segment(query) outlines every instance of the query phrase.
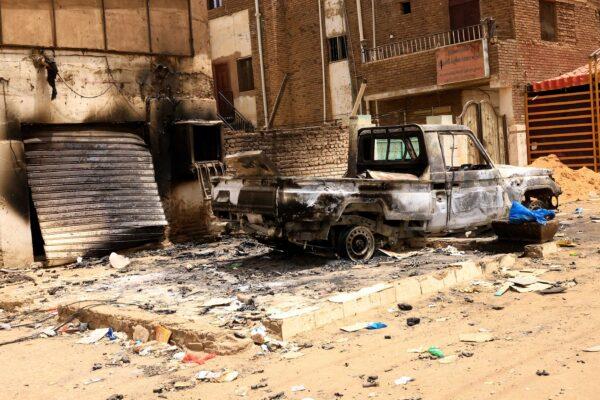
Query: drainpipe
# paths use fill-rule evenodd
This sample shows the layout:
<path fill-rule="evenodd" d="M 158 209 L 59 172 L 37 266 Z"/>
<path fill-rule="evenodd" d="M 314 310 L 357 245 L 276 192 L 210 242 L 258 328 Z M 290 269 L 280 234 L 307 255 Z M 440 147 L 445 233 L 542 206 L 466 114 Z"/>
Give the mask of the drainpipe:
<path fill-rule="evenodd" d="M 259 56 L 260 65 L 261 85 L 262 94 L 263 102 L 263 108 L 265 124 L 265 128 L 268 128 L 268 117 L 269 119 L 267 96 L 266 90 L 265 73 L 264 61 L 263 50 L 262 35 L 261 16 L 259 6 L 259 0 L 255 0 L 255 11 L 257 31 L 257 35 Z"/>
<path fill-rule="evenodd" d="M 319 14 L 320 36 L 321 59 L 322 63 L 322 79 L 323 85 L 322 83 L 323 95 L 323 121 L 326 122 L 327 120 L 327 102 L 326 79 L 326 71 L 324 41 L 324 34 L 322 14 L 322 1 L 318 0 Z"/>
<path fill-rule="evenodd" d="M 361 43 L 364 41 L 364 34 L 363 27 L 362 14 L 361 1 L 363 0 L 356 0 L 357 13 L 358 23 L 359 35 L 359 39 Z"/>
<path fill-rule="evenodd" d="M 372 44 L 373 48 L 376 48 L 377 47 L 376 40 L 376 25 L 375 6 L 375 0 L 371 0 L 372 16 L 372 33 L 373 37 L 372 40 Z"/>

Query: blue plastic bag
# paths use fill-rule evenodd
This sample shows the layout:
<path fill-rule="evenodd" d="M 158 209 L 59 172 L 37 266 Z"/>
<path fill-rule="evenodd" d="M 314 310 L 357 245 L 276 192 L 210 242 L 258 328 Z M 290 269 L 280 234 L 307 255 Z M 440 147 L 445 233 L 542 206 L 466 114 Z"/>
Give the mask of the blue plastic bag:
<path fill-rule="evenodd" d="M 527 208 L 520 203 L 515 201 L 512 205 L 509 216 L 510 223 L 515 224 L 522 224 L 526 222 L 532 222 L 534 221 L 542 225 L 546 225 L 548 219 L 555 219 L 555 212 L 551 210 L 541 209 L 535 210 L 531 210 Z"/>
<path fill-rule="evenodd" d="M 385 323 L 379 322 L 371 322 L 366 328 L 366 329 L 371 330 L 377 330 L 387 328 L 387 326 Z"/>

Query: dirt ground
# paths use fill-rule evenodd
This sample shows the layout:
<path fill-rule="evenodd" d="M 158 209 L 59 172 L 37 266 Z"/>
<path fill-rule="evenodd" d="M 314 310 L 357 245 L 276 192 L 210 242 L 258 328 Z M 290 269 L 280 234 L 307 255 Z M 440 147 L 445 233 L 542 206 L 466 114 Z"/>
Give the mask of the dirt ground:
<path fill-rule="evenodd" d="M 144 356 L 130 352 L 128 340 L 104 340 L 92 345 L 76 344 L 81 335 L 69 334 L 1 346 L 0 399 L 118 399 L 120 394 L 125 399 L 315 399 L 595 399 L 600 391 L 600 352 L 583 352 L 587 348 L 600 345 L 600 255 L 599 251 L 600 227 L 592 217 L 600 214 L 598 201 L 566 205 L 559 216 L 562 226 L 558 239 L 574 240 L 576 247 L 566 248 L 544 260 L 519 259 L 514 268 L 550 268 L 543 278 L 552 281 L 577 281 L 563 293 L 546 295 L 510 291 L 499 297 L 489 285 L 501 277 L 489 277 L 487 286 L 478 281 L 413 303 L 413 310 L 382 309 L 359 316 L 356 321 L 384 321 L 386 329 L 345 333 L 335 325 L 294 338 L 290 354 L 276 349 L 267 353 L 254 345 L 238 355 L 218 356 L 201 366 L 177 362 L 168 351 Z M 140 300 L 142 294 L 158 308 L 185 308 L 179 287 L 188 285 L 192 291 L 202 291 L 196 301 L 205 301 L 214 285 L 217 296 L 229 295 L 241 285 L 251 285 L 257 298 L 272 298 L 263 304 L 276 306 L 275 294 L 290 293 L 303 299 L 316 299 L 341 290 L 348 290 L 433 269 L 457 259 L 481 257 L 485 252 L 467 252 L 463 257 L 423 251 L 407 260 L 389 263 L 389 258 L 361 266 L 312 257 L 284 257 L 253 246 L 231 259 L 241 244 L 233 241 L 218 249 L 224 259 L 203 261 L 197 253 L 206 250 L 207 246 L 136 255 L 130 271 L 114 272 L 101 259 L 95 267 L 58 269 L 26 272 L 20 281 L 3 283 L 0 293 L 14 297 L 26 292 L 35 298 L 34 304 L 53 304 L 85 294 L 98 295 L 100 286 L 108 294 L 117 286 L 122 299 Z M 200 371 L 225 369 L 240 372 L 233 382 L 217 383 L 200 381 L 194 377 Z M 36 333 L 57 322 L 52 317 L 35 329 L 24 327 L 0 331 L 0 343 Z M 451 362 L 444 364 L 425 353 L 414 353 L 407 350 L 437 345 Z M 472 344 L 459 341 L 460 333 L 491 333 L 493 341 Z M 24 321 L 28 318 L 5 309 L 0 315 L 0 320 Z M 369 376 L 377 376 L 378 387 L 363 387 Z M 87 285 L 64 283 L 84 279 L 89 273 L 94 276 Z M 404 375 L 415 379 L 403 386 L 393 382 Z M 419 317 L 422 323 L 408 328 L 406 318 Z M 129 357 L 128 363 L 110 361 L 125 354 Z M 189 263 L 211 266 L 207 268 L 186 268 Z M 575 206 L 584 209 L 580 219 L 574 213 Z M 209 286 L 211 276 L 221 282 Z M 47 290 L 60 286 L 51 296 Z"/>

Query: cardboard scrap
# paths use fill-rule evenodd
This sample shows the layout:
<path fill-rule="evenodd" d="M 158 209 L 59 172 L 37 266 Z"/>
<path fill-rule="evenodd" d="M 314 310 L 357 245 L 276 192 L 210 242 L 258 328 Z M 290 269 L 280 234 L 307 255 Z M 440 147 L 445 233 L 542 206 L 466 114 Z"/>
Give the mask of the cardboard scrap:
<path fill-rule="evenodd" d="M 107 335 L 108 331 L 109 333 L 109 328 L 101 328 L 93 331 L 87 336 L 77 341 L 78 344 L 92 344 L 97 342 Z"/>
<path fill-rule="evenodd" d="M 600 352 L 600 345 L 596 346 L 590 347 L 582 350 L 585 352 Z"/>
<path fill-rule="evenodd" d="M 488 332 L 480 332 L 476 333 L 470 333 L 460 334 L 459 338 L 461 342 L 483 343 L 492 341 L 493 340 L 493 336 Z"/>
<path fill-rule="evenodd" d="M 172 332 L 168 329 L 159 325 L 157 325 L 154 330 L 155 332 L 155 339 L 157 342 L 164 343 L 168 343 L 169 340 L 172 334 Z"/>
<path fill-rule="evenodd" d="M 360 322 L 349 326 L 341 327 L 340 329 L 345 332 L 350 333 L 359 331 L 367 328 L 367 326 L 371 323 L 367 322 Z"/>

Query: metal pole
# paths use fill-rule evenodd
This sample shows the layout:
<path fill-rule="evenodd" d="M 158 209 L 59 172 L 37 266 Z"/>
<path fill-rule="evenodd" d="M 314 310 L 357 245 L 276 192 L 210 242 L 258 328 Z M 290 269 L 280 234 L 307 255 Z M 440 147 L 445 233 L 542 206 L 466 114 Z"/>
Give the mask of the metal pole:
<path fill-rule="evenodd" d="M 375 6 L 375 0 L 371 0 L 372 16 L 372 29 L 373 39 L 372 37 L 373 48 L 375 48 L 377 47 L 376 34 L 376 25 Z"/>
<path fill-rule="evenodd" d="M 255 8 L 256 24 L 258 44 L 260 66 L 261 82 L 261 86 L 263 102 L 263 110 L 265 123 L 265 127 L 266 127 L 269 115 L 268 110 L 268 106 L 266 88 L 265 75 L 264 60 L 263 51 L 262 36 L 261 17 L 259 5 L 259 0 L 255 0 Z"/>
<path fill-rule="evenodd" d="M 318 14 L 319 16 L 320 38 L 321 57 L 322 63 L 322 79 L 323 101 L 323 121 L 326 122 L 327 120 L 327 99 L 326 76 L 326 65 L 324 43 L 324 31 L 322 15 L 322 1 L 318 0 L 318 4 L 319 10 Z"/>

